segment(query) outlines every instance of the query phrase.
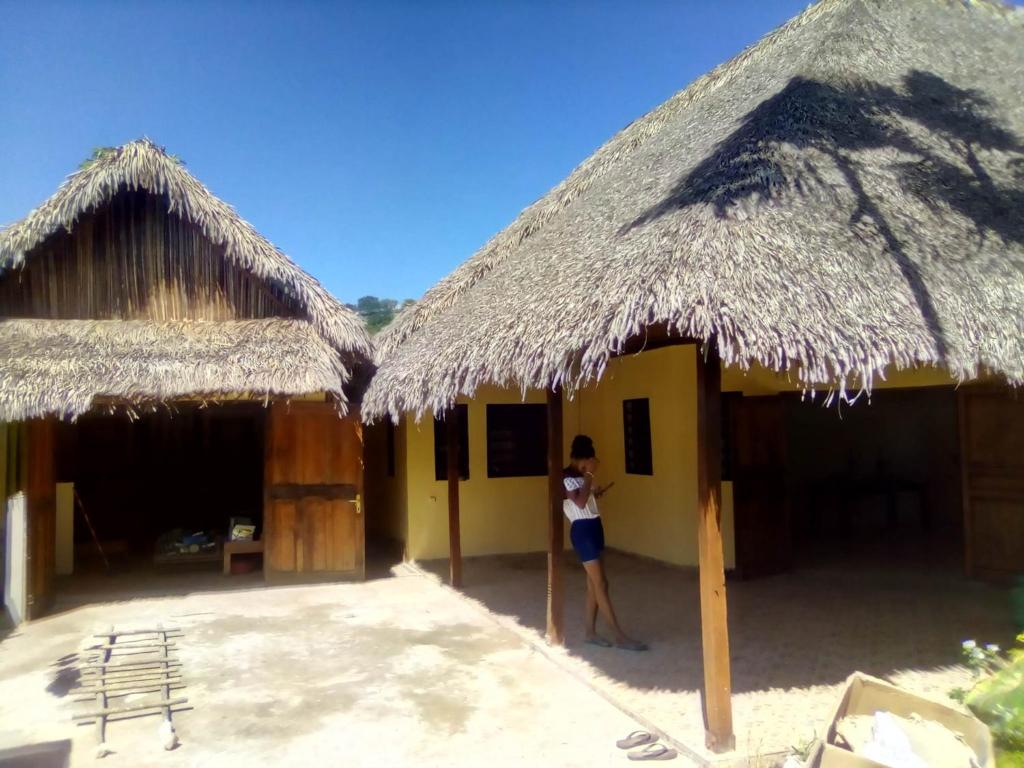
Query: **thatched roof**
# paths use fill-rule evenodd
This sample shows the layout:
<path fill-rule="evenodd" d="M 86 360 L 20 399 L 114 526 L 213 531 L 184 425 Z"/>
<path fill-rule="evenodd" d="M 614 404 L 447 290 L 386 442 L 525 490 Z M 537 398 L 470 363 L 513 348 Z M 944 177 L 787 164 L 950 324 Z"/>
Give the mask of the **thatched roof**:
<path fill-rule="evenodd" d="M 23 219 L 0 231 L 0 273 L 23 266 L 33 250 L 49 237 L 61 230 L 71 231 L 79 217 L 108 203 L 122 190 L 141 190 L 166 198 L 169 212 L 195 224 L 211 242 L 224 249 L 225 258 L 278 288 L 300 307 L 306 318 L 339 352 L 371 356 L 371 344 L 361 319 L 332 296 L 322 285 L 263 237 L 230 206 L 216 197 L 186 169 L 183 164 L 147 139 L 141 139 L 105 152 L 66 179 L 57 192 Z"/>
<path fill-rule="evenodd" d="M 334 348 L 307 321 L 288 319 L 218 321 L 60 320 L 0 320 L 0 349 L 4 350 L 0 373 L 0 422 L 10 422 L 48 415 L 74 419 L 105 399 L 135 407 L 187 397 L 232 398 L 241 395 L 271 399 L 326 391 L 342 401 L 341 382 L 348 377 Z"/>
<path fill-rule="evenodd" d="M 984 367 L 1018 385 L 1024 378 L 1024 16 L 994 2 L 940 0 L 824 0 L 623 130 L 402 316 L 378 338 L 381 366 L 363 402 L 368 417 L 444 407 L 483 384 L 572 387 L 600 375 L 609 357 L 651 324 L 664 323 L 682 336 L 712 340 L 725 362 L 792 371 L 806 386 L 867 386 L 888 365 L 940 364 L 963 380 Z"/>

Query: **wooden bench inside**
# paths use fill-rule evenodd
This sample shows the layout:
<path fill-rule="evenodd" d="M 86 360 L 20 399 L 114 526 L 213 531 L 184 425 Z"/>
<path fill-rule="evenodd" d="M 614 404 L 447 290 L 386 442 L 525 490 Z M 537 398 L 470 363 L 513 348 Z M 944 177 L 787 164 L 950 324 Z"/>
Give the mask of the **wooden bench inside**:
<path fill-rule="evenodd" d="M 264 543 L 262 539 L 254 541 L 229 541 L 224 543 L 223 548 L 223 573 L 226 575 L 231 573 L 231 557 L 236 554 L 264 553 Z"/>

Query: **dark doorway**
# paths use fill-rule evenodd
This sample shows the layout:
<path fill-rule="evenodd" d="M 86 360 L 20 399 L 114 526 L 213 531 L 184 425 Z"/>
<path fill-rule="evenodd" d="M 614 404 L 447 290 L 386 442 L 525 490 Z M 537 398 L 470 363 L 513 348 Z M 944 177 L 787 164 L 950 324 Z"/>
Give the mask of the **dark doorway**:
<path fill-rule="evenodd" d="M 249 517 L 260 537 L 262 525 L 265 408 L 259 403 L 236 403 L 205 407 L 198 404 L 181 404 L 142 414 L 87 415 L 72 424 L 61 424 L 57 441 L 57 483 L 73 483 L 73 509 L 74 573 L 64 586 L 77 587 L 94 575 L 138 574 L 143 571 L 179 572 L 200 570 L 219 573 L 222 566 L 219 544 L 227 537 L 231 518 Z M 164 557 L 170 537 L 190 537 L 201 533 L 219 546 L 195 544 L 193 557 Z"/>
<path fill-rule="evenodd" d="M 729 471 L 733 479 L 737 572 L 744 577 L 769 575 L 793 568 L 838 564 L 963 568 L 963 513 L 960 476 L 960 453 L 956 395 L 951 387 L 878 390 L 852 404 L 828 405 L 794 395 L 729 399 Z"/>

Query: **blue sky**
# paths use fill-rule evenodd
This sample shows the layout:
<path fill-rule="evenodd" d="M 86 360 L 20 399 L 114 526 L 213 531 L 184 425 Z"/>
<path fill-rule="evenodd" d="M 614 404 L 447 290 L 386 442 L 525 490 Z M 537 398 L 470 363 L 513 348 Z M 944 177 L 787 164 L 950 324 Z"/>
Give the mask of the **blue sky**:
<path fill-rule="evenodd" d="M 10 224 L 47 197 L 95 146 L 118 144 L 145 134 L 184 159 L 192 172 L 345 302 L 366 294 L 415 299 L 556 183 L 611 135 L 715 65 L 727 59 L 807 6 L 804 0 L 590 2 L 366 2 L 362 3 L 150 2 L 29 3 L 0 1 L 0 220 Z"/>

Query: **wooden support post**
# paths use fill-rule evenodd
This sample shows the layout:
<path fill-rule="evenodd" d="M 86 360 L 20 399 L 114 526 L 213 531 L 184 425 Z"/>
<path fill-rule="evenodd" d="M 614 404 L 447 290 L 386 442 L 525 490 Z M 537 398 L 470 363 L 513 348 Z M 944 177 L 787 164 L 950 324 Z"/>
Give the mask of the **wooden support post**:
<path fill-rule="evenodd" d="M 459 408 L 454 404 L 447 412 L 445 417 L 447 444 L 447 469 L 448 503 L 450 584 L 459 589 L 462 585 L 462 565 L 460 523 L 459 475 L 460 461 L 460 439 Z"/>
<path fill-rule="evenodd" d="M 547 627 L 546 634 L 549 644 L 564 645 L 564 589 L 562 575 L 562 564 L 564 547 L 563 506 L 564 493 L 562 475 L 563 428 L 562 399 L 561 390 L 556 389 L 547 391 L 548 486 L 548 574 L 547 597 Z"/>
<path fill-rule="evenodd" d="M 105 689 L 107 681 L 105 677 L 105 666 L 111 655 L 111 651 L 106 650 L 102 652 L 102 660 L 96 681 L 98 688 L 95 693 L 97 708 L 102 711 L 106 710 L 108 706 L 108 693 Z M 95 726 L 97 741 L 97 756 L 101 757 L 106 755 L 109 751 L 105 743 L 106 721 L 106 715 L 102 714 L 96 717 Z M 108 644 L 116 642 L 116 636 L 111 635 L 107 636 Z M 112 632 L 113 626 L 107 628 Z"/>
<path fill-rule="evenodd" d="M 53 604 L 55 596 L 56 548 L 55 421 L 51 418 L 31 420 L 27 422 L 26 487 L 26 502 L 28 526 L 28 595 L 27 618 L 36 619 L 46 614 Z"/>
<path fill-rule="evenodd" d="M 713 339 L 709 344 L 706 359 L 697 346 L 697 457 L 699 581 L 704 679 L 703 704 L 707 747 L 717 753 L 735 749 L 731 704 L 731 680 L 721 519 L 721 375 L 719 358 Z"/>

